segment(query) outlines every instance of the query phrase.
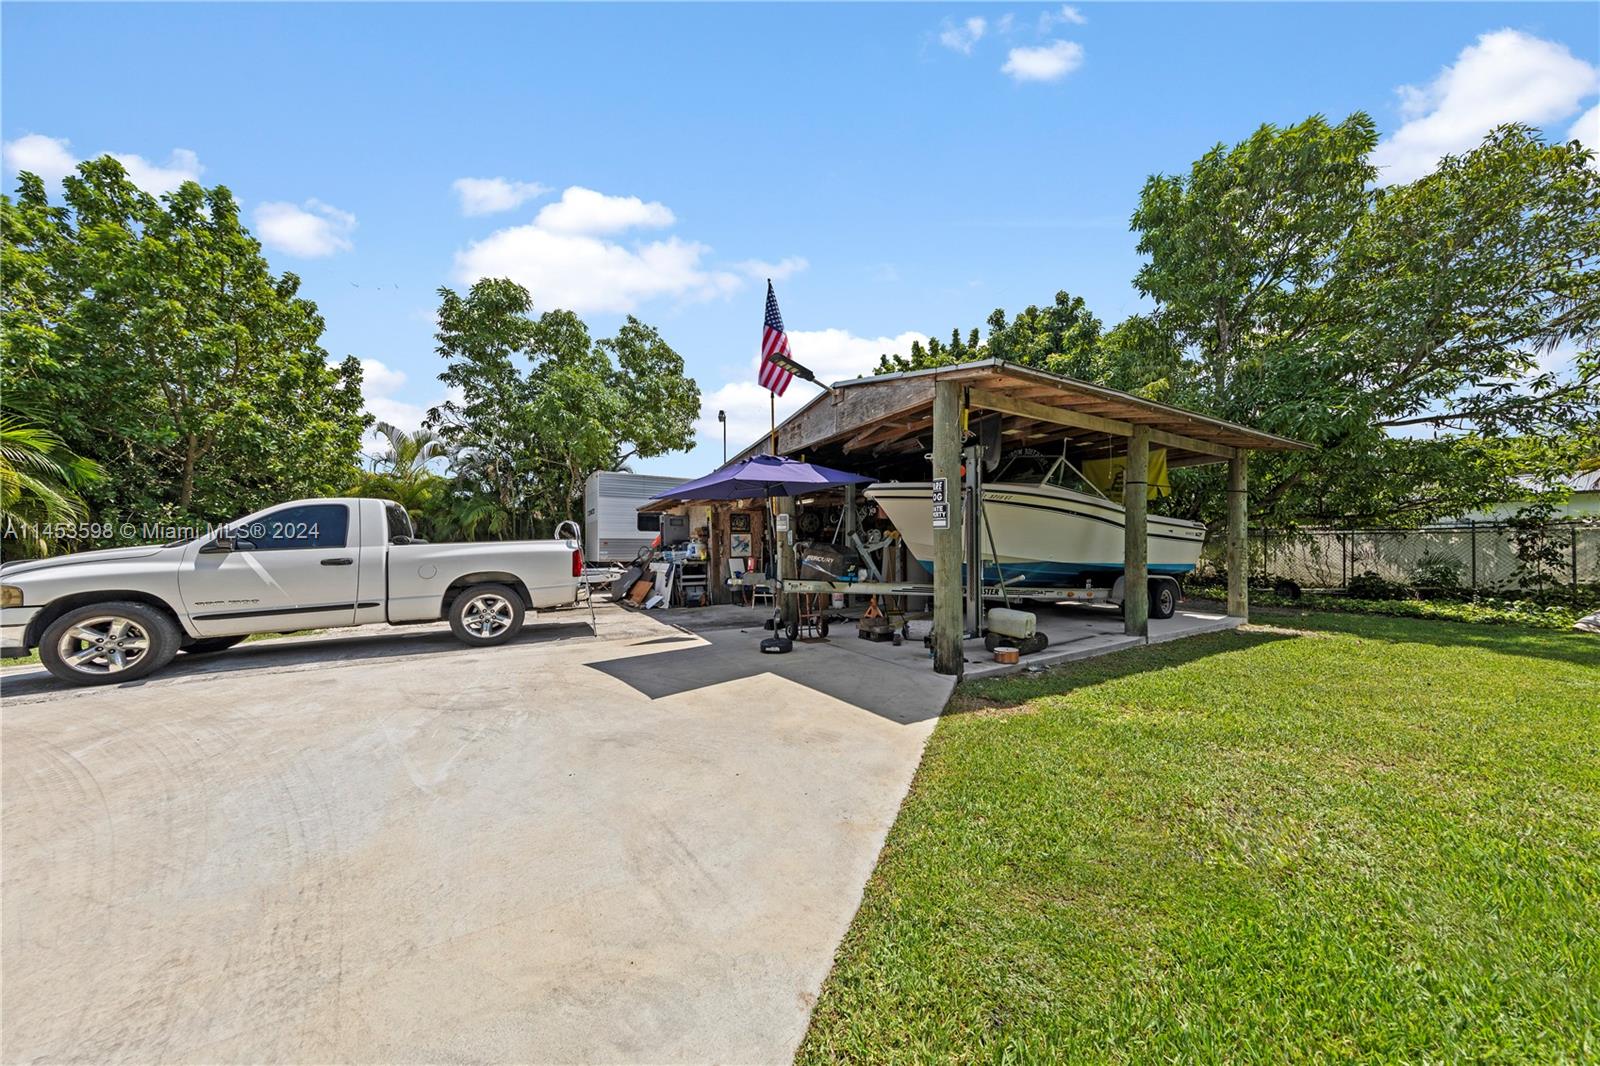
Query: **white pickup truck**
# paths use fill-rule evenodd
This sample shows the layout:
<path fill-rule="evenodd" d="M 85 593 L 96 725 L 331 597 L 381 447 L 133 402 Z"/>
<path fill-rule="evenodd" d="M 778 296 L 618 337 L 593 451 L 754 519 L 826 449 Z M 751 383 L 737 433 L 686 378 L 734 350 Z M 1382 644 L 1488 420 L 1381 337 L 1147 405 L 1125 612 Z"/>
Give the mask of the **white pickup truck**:
<path fill-rule="evenodd" d="M 455 636 L 470 645 L 487 646 L 510 640 L 521 629 L 526 611 L 571 604 L 576 600 L 584 562 L 578 540 L 432 544 L 416 539 L 408 513 L 399 504 L 376 498 L 303 499 L 264 509 L 190 541 L 88 552 L 0 565 L 0 655 L 18 656 L 37 646 L 43 664 L 62 681 L 86 686 L 138 679 L 168 664 L 179 651 L 194 654 L 220 651 L 254 634 L 377 623 L 404 624 L 448 619 Z"/>

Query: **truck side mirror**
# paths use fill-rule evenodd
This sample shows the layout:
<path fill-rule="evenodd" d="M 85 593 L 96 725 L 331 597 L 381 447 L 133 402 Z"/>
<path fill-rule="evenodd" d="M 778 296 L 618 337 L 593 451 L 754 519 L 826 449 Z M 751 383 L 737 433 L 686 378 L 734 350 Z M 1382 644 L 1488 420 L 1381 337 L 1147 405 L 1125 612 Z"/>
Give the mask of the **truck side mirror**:
<path fill-rule="evenodd" d="M 226 532 L 222 532 L 198 550 L 203 554 L 222 554 L 236 551 L 253 550 L 256 546 L 253 541 L 235 536 L 229 536 Z"/>
<path fill-rule="evenodd" d="M 234 551 L 235 541 L 224 533 L 220 533 L 198 550 L 203 554 L 222 554 Z"/>

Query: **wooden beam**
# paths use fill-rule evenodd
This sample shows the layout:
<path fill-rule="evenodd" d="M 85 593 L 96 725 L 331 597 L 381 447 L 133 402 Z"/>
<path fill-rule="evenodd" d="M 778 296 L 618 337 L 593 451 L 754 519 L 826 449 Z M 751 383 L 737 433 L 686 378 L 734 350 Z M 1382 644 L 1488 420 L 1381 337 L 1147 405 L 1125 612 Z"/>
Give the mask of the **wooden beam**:
<path fill-rule="evenodd" d="M 1130 436 L 1134 428 L 1133 424 L 1074 409 L 1058 408 L 986 390 L 969 389 L 969 403 L 974 407 L 1000 411 L 1018 417 L 1090 431 L 1124 437 Z M 1237 450 L 1226 445 L 1217 444 L 1158 429 L 1147 429 L 1149 443 L 1230 459 Z"/>
<path fill-rule="evenodd" d="M 1230 459 L 1237 453 L 1238 449 L 1225 445 L 1200 440 L 1183 435 L 1156 429 L 1148 429 L 1149 441 L 1153 444 L 1195 452 L 1221 459 Z"/>
<path fill-rule="evenodd" d="M 1137 426 L 1130 435 L 1124 479 L 1124 522 L 1125 526 L 1123 612 L 1126 635 L 1147 638 L 1149 613 L 1147 496 L 1148 490 L 1149 430 Z"/>
<path fill-rule="evenodd" d="M 773 497 L 771 502 L 774 516 L 788 515 L 789 532 L 774 532 L 774 538 L 777 550 L 777 570 L 780 583 L 795 579 L 798 574 L 795 550 L 796 524 L 795 499 L 791 496 Z M 799 614 L 799 600 L 798 596 L 784 595 L 779 598 L 781 615 L 785 623 L 797 621 Z"/>
<path fill-rule="evenodd" d="M 977 407 L 1054 424 L 1070 426 L 1127 437 L 1132 432 L 1129 423 L 1115 421 L 1098 416 L 1050 406 L 986 390 L 974 388 L 968 391 L 970 406 Z"/>
<path fill-rule="evenodd" d="M 946 527 L 933 530 L 934 550 L 933 645 L 935 669 L 937 673 L 960 676 L 963 667 L 962 592 L 961 572 L 963 549 L 961 524 L 962 514 L 961 442 L 960 415 L 962 387 L 958 381 L 939 379 L 935 388 L 933 438 L 933 477 L 936 483 L 942 480 L 945 491 Z"/>
<path fill-rule="evenodd" d="M 1248 619 L 1248 533 L 1247 452 L 1242 450 L 1229 460 L 1227 484 L 1227 503 L 1226 560 L 1228 589 L 1227 596 L 1227 615 Z"/>

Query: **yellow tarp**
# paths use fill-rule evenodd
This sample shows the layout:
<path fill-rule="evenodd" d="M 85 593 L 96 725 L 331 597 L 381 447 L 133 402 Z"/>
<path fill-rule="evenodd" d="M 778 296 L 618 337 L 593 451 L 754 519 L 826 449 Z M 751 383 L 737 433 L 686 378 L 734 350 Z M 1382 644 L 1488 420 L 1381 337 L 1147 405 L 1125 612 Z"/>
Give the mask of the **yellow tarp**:
<path fill-rule="evenodd" d="M 1123 475 L 1127 462 L 1126 455 L 1115 458 L 1088 460 L 1083 463 L 1081 469 L 1086 479 L 1113 500 L 1119 498 L 1123 491 Z M 1171 488 L 1168 476 L 1167 455 L 1165 448 L 1153 448 L 1149 450 L 1148 499 L 1170 496 Z"/>

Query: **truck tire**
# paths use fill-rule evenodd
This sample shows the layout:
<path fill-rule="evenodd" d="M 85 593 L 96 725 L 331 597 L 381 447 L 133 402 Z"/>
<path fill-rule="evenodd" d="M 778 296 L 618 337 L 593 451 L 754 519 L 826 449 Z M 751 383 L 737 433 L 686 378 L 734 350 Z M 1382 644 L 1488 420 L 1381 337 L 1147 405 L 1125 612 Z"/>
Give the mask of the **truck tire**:
<path fill-rule="evenodd" d="M 185 655 L 201 655 L 210 654 L 228 649 L 245 640 L 245 635 L 224 637 L 204 638 L 193 641 L 180 649 Z"/>
<path fill-rule="evenodd" d="M 1149 581 L 1149 618 L 1166 619 L 1173 617 L 1180 597 L 1180 589 L 1176 581 L 1169 578 L 1157 578 Z"/>
<path fill-rule="evenodd" d="M 115 601 L 86 605 L 66 612 L 44 630 L 39 649 L 42 664 L 57 678 L 73 686 L 114 684 L 141 679 L 168 664 L 177 653 L 182 636 L 175 622 L 165 613 L 141 602 Z"/>
<path fill-rule="evenodd" d="M 505 585 L 485 583 L 466 588 L 453 600 L 449 613 L 449 623 L 456 638 L 469 645 L 480 647 L 502 644 L 519 634 L 524 621 L 524 608 L 519 594 Z"/>

